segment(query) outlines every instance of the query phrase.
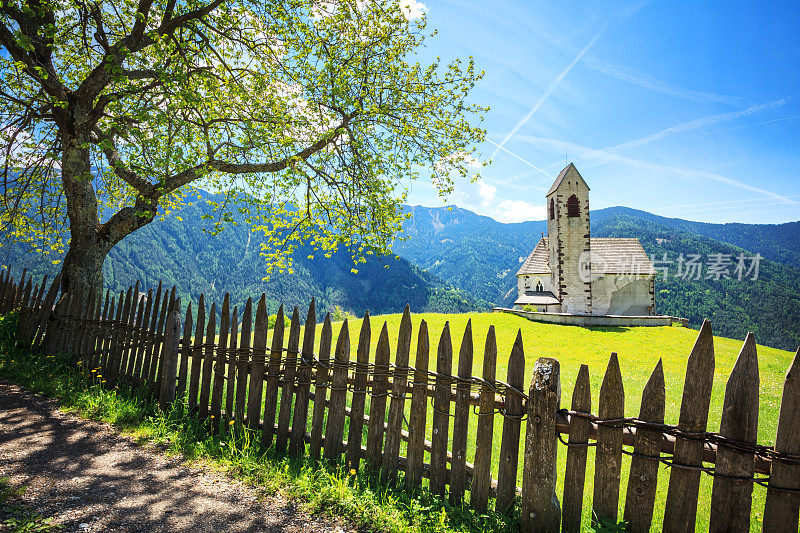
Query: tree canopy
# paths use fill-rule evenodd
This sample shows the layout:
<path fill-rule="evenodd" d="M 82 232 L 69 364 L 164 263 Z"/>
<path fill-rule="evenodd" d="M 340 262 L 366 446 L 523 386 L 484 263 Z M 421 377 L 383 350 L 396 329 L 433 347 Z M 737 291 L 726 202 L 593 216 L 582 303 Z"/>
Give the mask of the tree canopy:
<path fill-rule="evenodd" d="M 215 206 L 208 227 L 217 232 L 241 218 L 266 235 L 263 252 L 269 268 L 287 268 L 286 257 L 302 241 L 328 252 L 342 244 L 360 255 L 388 250 L 402 219 L 401 205 L 407 182 L 424 174 L 444 196 L 452 190 L 453 177 L 473 171 L 475 145 L 484 139 L 479 124 L 483 108 L 469 102 L 468 94 L 480 77 L 472 60 L 421 64 L 418 55 L 430 35 L 423 18 L 413 19 L 396 0 L 343 0 L 332 2 L 301 0 L 221 0 L 21 1 L 0 0 L 0 163 L 3 182 L 0 217 L 3 233 L 43 250 L 68 246 L 61 275 L 66 288 L 102 283 L 102 262 L 109 250 L 128 234 L 190 201 L 198 187 L 225 195 Z"/>

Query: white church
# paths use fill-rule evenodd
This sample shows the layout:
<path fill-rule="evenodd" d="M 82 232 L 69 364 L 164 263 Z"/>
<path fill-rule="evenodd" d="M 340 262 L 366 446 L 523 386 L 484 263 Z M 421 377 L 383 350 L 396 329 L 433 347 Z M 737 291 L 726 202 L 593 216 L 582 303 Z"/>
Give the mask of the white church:
<path fill-rule="evenodd" d="M 547 209 L 547 237 L 543 236 L 517 272 L 518 297 L 514 304 L 516 309 L 521 309 L 580 315 L 601 315 L 647 316 L 655 314 L 655 297 L 654 293 L 655 269 L 637 238 L 591 238 L 590 230 L 589 187 L 571 162 L 558 176 L 546 195 Z"/>

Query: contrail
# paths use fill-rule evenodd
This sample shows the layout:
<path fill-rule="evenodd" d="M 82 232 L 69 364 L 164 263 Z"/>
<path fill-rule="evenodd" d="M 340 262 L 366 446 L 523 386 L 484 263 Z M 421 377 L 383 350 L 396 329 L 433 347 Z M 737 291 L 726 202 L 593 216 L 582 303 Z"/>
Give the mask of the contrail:
<path fill-rule="evenodd" d="M 594 37 L 579 53 L 572 61 L 551 83 L 546 91 L 540 98 L 526 116 L 521 119 L 496 148 L 491 157 L 492 160 L 504 146 L 510 138 L 514 136 L 519 130 L 539 109 L 560 83 L 577 63 L 593 45 L 604 32 L 608 26 L 607 22 Z"/>
<path fill-rule="evenodd" d="M 541 169 L 522 157 L 504 147 L 490 139 L 486 138 L 486 142 L 487 141 L 496 147 L 497 150 L 501 150 L 512 156 L 520 161 L 524 163 L 548 177 L 552 179 L 552 175 Z"/>

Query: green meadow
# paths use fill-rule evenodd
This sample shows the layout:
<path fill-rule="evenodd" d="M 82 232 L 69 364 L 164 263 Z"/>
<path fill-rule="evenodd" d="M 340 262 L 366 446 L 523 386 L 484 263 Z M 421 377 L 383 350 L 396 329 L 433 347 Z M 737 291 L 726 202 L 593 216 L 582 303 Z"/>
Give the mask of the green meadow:
<path fill-rule="evenodd" d="M 453 349 L 453 373 L 458 367 L 458 354 L 467 322 L 471 319 L 474 351 L 473 375 L 481 376 L 485 341 L 489 325 L 495 325 L 498 357 L 497 380 L 506 380 L 508 358 L 518 331 L 522 334 L 525 356 L 525 390 L 529 385 L 535 360 L 539 357 L 553 357 L 561 363 L 562 407 L 569 407 L 574 384 L 581 364 L 587 364 L 591 373 L 592 409 L 596 414 L 600 387 L 610 354 L 617 352 L 624 383 L 626 416 L 638 416 L 642 390 L 658 360 L 662 359 L 666 389 L 666 423 L 677 424 L 687 359 L 697 335 L 697 331 L 677 326 L 625 328 L 590 328 L 536 323 L 514 315 L 494 313 L 470 313 L 465 314 L 412 314 L 413 329 L 410 365 L 414 364 L 420 320 L 426 320 L 430 336 L 430 369 L 435 370 L 436 350 L 444 325 L 449 322 Z M 790 352 L 758 345 L 761 398 L 759 408 L 759 444 L 772 444 L 776 428 L 784 376 L 795 354 Z M 714 337 L 715 375 L 708 430 L 718 432 L 725 386 L 744 339 Z M 402 314 L 371 316 L 371 359 L 374 354 L 380 332 L 385 321 L 388 331 L 393 361 Z M 709 476 L 703 476 L 697 522 L 698 530 L 708 530 L 712 481 Z M 662 519 L 670 469 L 663 466 L 660 470 L 654 524 L 658 528 Z M 760 529 L 766 490 L 757 485 L 754 490 L 751 529 Z M 590 520 L 594 453 L 590 447 L 583 520 L 588 525 Z M 619 519 L 622 520 L 630 458 L 624 455 L 619 500 Z M 362 319 L 348 321 L 351 345 L 351 358 L 355 359 Z M 502 432 L 502 416 L 495 416 L 493 463 L 494 479 Z M 477 417 L 471 414 L 468 461 L 474 460 Z M 559 478 L 562 485 L 567 447 L 559 444 Z M 342 324 L 336 322 L 333 326 L 334 345 Z M 427 438 L 430 439 L 431 413 L 429 408 Z M 520 459 L 520 475 L 516 484 L 521 485 L 522 456 Z M 322 325 L 317 325 L 317 344 Z M 520 439 L 524 439 L 524 422 Z M 405 442 L 400 452 L 405 455 Z"/>

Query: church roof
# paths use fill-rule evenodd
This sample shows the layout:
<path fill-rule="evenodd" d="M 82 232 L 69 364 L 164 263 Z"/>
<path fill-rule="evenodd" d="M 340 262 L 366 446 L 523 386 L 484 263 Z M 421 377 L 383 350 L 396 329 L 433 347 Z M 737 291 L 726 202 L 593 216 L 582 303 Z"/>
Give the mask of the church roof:
<path fill-rule="evenodd" d="M 593 274 L 623 274 L 654 275 L 656 272 L 648 256 L 637 238 L 590 238 L 591 258 L 591 269 Z M 524 262 L 516 275 L 550 274 L 551 270 L 549 264 L 548 237 L 542 237 L 535 248 Z"/>
<path fill-rule="evenodd" d="M 526 291 L 524 294 L 520 295 L 513 305 L 553 305 L 561 303 L 551 291 L 542 291 L 538 292 L 534 291 Z"/>
<path fill-rule="evenodd" d="M 517 273 L 517 276 L 531 274 L 550 274 L 548 244 L 547 237 L 542 237 L 534 249 L 525 260 Z"/>
<path fill-rule="evenodd" d="M 592 256 L 592 262 L 591 267 L 592 273 L 605 274 L 627 274 L 654 275 L 656 272 L 646 252 L 637 238 L 590 238 L 590 245 Z"/>
<path fill-rule="evenodd" d="M 570 162 L 559 174 L 551 187 L 546 194 L 546 196 L 549 196 L 557 190 L 561 183 L 567 175 L 571 168 L 577 176 L 587 187 L 589 189 L 582 177 L 573 163 Z"/>

